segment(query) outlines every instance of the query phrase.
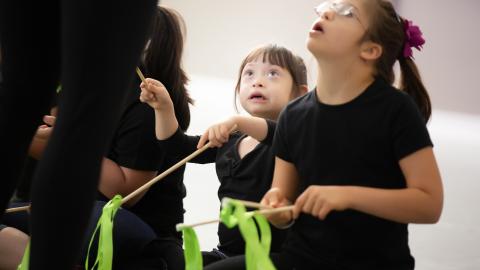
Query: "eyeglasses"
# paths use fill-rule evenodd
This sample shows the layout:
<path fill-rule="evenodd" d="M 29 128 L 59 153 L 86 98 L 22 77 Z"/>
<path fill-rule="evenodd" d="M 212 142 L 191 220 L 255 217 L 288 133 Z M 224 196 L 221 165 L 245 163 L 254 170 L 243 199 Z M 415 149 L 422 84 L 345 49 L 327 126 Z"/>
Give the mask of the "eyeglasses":
<path fill-rule="evenodd" d="M 365 30 L 366 28 L 362 23 L 356 13 L 356 7 L 349 3 L 345 2 L 340 2 L 326 1 L 314 8 L 314 9 L 318 16 L 323 17 L 325 12 L 329 10 L 330 10 L 334 11 L 337 15 L 348 18 L 355 18 Z"/>

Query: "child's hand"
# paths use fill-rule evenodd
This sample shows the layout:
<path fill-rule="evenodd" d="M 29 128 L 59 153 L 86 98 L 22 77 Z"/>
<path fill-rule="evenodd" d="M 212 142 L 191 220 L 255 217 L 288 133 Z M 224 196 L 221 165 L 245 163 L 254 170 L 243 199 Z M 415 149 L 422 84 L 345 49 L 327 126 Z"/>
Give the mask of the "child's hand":
<path fill-rule="evenodd" d="M 266 205 L 273 208 L 277 208 L 279 207 L 291 205 L 291 201 L 287 200 L 279 188 L 271 188 L 264 196 L 261 201 L 261 204 Z M 291 211 L 284 211 L 284 212 L 268 215 L 267 218 L 271 223 L 277 227 L 282 227 L 291 222 L 293 217 L 293 216 Z"/>
<path fill-rule="evenodd" d="M 337 186 L 318 186 L 314 185 L 307 188 L 297 199 L 295 203 L 295 207 L 293 213 L 294 219 L 298 218 L 299 214 L 302 212 L 310 214 L 322 220 L 333 210 L 341 211 L 349 208 L 350 200 L 351 195 L 347 194 L 347 190 L 345 187 Z"/>
<path fill-rule="evenodd" d="M 150 78 L 146 78 L 147 86 L 142 82 L 140 85 L 141 90 L 140 99 L 142 102 L 146 103 L 154 109 L 159 110 L 169 109 L 173 108 L 173 104 L 169 94 L 167 90 L 164 85 L 160 82 Z"/>
<path fill-rule="evenodd" d="M 235 117 L 232 117 L 227 120 L 223 122 L 213 125 L 207 129 L 201 137 L 197 145 L 197 149 L 203 147 L 206 143 L 208 141 L 212 143 L 212 147 L 220 147 L 227 142 L 232 131 L 236 124 Z"/>
<path fill-rule="evenodd" d="M 45 115 L 43 118 L 44 124 L 38 127 L 36 132 L 34 136 L 34 139 L 44 140 L 48 140 L 50 137 L 53 130 L 53 127 L 55 123 L 56 117 L 54 116 L 49 115 Z"/>

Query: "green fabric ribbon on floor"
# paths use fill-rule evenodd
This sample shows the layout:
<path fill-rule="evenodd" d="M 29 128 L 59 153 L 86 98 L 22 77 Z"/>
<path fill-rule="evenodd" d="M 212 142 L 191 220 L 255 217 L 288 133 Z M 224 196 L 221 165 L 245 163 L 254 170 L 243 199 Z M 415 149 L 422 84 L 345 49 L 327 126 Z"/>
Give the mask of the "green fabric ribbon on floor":
<path fill-rule="evenodd" d="M 184 246 L 185 270 L 199 270 L 203 269 L 203 263 L 202 256 L 198 239 L 196 234 L 193 228 L 189 227 L 183 227 L 182 229 L 184 242 Z"/>
<path fill-rule="evenodd" d="M 28 270 L 29 268 L 29 264 L 30 246 L 30 242 L 29 242 L 26 247 L 21 263 L 18 265 L 17 270 Z"/>
<path fill-rule="evenodd" d="M 85 265 L 85 269 L 90 269 L 104 270 L 112 270 L 113 250 L 113 232 L 114 218 L 118 209 L 121 207 L 122 201 L 122 195 L 117 195 L 109 201 L 103 208 L 103 210 L 89 244 Z M 97 257 L 93 266 L 89 268 L 89 259 L 90 249 L 96 235 L 99 230 L 99 238 L 97 248 Z"/>
<path fill-rule="evenodd" d="M 245 241 L 246 245 L 245 255 L 246 259 L 246 270 L 274 270 L 275 268 L 269 256 L 271 240 L 271 231 L 267 220 L 263 215 L 252 212 L 246 212 L 245 206 L 240 202 L 233 200 L 229 200 L 223 207 L 220 216 L 221 221 L 225 224 L 227 228 L 232 228 L 238 225 L 240 231 Z M 261 240 L 258 232 L 256 224 L 260 230 Z"/>

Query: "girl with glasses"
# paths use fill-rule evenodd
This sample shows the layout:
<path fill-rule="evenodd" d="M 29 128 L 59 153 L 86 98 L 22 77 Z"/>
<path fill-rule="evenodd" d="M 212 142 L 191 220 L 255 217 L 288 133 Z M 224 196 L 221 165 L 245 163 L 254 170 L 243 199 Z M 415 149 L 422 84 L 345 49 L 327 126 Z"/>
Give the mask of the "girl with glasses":
<path fill-rule="evenodd" d="M 272 186 L 262 199 L 262 203 L 274 207 L 294 204 L 294 210 L 268 217 L 277 227 L 295 221 L 280 255 L 272 258 L 277 269 L 413 269 L 415 264 L 408 245 L 408 223 L 437 223 L 442 212 L 443 196 L 441 179 L 432 148 L 432 143 L 426 127 L 431 111 L 429 98 L 412 57 L 412 47 L 420 48 L 424 41 L 418 27 L 399 17 L 389 0 L 345 0 L 323 4 L 315 9 L 319 15 L 309 32 L 307 47 L 316 59 L 319 69 L 317 85 L 313 91 L 289 104 L 283 111 L 279 119 L 273 145 L 276 160 Z M 244 258 L 238 257 L 211 266 L 206 269 L 244 269 Z M 392 86 L 394 79 L 393 65 L 398 61 L 401 71 L 399 89 Z"/>

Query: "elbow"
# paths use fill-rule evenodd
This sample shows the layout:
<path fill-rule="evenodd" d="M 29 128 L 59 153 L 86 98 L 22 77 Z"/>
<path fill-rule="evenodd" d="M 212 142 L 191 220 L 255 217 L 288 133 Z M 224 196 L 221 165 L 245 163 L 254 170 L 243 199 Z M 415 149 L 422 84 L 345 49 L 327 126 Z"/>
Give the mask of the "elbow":
<path fill-rule="evenodd" d="M 421 223 L 431 224 L 435 224 L 439 222 L 443 209 L 443 200 L 439 199 L 432 203 L 432 204 L 429 208 L 429 210 L 425 213 L 423 222 Z"/>
<path fill-rule="evenodd" d="M 441 217 L 441 216 L 443 209 L 443 204 L 441 201 L 434 211 L 432 211 L 431 220 L 431 222 L 429 223 L 433 224 L 438 223 Z"/>
<path fill-rule="evenodd" d="M 443 199 L 444 201 L 443 191 L 441 188 L 440 191 L 435 194 L 433 201 L 433 205 L 431 208 L 431 216 L 430 223 L 433 224 L 438 223 L 441 217 L 441 216 L 443 209 Z"/>
<path fill-rule="evenodd" d="M 439 222 L 441 215 L 442 210 L 440 209 L 441 210 L 431 211 L 433 212 L 428 214 L 430 215 L 426 216 L 426 217 L 423 223 L 428 224 L 435 224 Z"/>

